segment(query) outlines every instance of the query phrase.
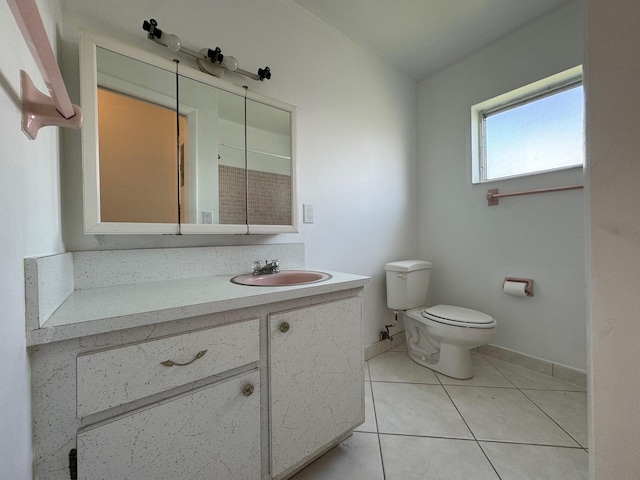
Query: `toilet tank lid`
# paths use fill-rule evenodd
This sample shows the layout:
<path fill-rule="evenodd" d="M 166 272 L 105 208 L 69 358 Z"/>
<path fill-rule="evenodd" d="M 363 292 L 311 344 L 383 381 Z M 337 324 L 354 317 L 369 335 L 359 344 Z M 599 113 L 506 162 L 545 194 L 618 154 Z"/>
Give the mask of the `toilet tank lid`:
<path fill-rule="evenodd" d="M 406 260 L 400 261 L 390 262 L 385 265 L 385 270 L 388 271 L 409 272 L 418 270 L 431 269 L 432 265 L 430 262 L 421 260 Z"/>

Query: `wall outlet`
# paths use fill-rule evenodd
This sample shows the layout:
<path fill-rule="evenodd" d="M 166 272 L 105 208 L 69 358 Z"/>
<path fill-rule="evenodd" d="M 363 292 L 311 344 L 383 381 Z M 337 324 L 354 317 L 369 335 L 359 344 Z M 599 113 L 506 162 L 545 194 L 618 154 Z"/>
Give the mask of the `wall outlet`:
<path fill-rule="evenodd" d="M 313 205 L 311 204 L 303 204 L 303 223 L 307 223 L 310 224 L 314 223 Z"/>
<path fill-rule="evenodd" d="M 205 224 L 212 224 L 213 222 L 213 212 L 211 211 L 203 211 L 202 214 L 202 223 Z"/>

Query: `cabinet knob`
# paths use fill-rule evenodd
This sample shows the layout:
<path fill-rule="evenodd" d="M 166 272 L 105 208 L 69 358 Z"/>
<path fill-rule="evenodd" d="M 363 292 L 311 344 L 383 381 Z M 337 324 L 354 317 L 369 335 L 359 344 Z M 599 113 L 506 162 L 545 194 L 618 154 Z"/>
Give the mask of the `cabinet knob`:
<path fill-rule="evenodd" d="M 279 329 L 281 332 L 285 333 L 289 330 L 290 326 L 288 322 L 284 322 L 280 324 Z"/>
<path fill-rule="evenodd" d="M 250 384 L 248 384 L 244 386 L 242 394 L 247 397 L 253 394 L 254 390 L 254 386 Z"/>

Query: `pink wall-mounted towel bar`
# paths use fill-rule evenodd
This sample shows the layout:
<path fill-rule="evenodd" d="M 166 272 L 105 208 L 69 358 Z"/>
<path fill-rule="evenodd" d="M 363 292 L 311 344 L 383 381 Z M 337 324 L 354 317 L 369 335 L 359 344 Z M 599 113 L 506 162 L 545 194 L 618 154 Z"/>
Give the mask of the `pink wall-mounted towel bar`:
<path fill-rule="evenodd" d="M 65 85 L 38 9 L 35 0 L 7 0 L 14 17 L 48 89 L 50 96 L 44 94 L 35 88 L 31 79 L 26 72 L 21 71 L 21 83 L 23 106 L 22 129 L 29 138 L 35 139 L 39 129 L 45 126 L 56 126 L 72 128 L 80 128 L 82 124 L 82 110 L 77 106 L 72 104 Z"/>

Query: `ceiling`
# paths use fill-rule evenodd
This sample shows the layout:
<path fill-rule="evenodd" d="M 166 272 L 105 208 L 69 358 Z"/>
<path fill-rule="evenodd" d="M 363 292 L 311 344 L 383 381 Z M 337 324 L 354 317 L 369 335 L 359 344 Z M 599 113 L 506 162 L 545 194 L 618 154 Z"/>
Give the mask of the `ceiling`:
<path fill-rule="evenodd" d="M 292 0 L 312 14 L 416 80 L 421 80 L 449 64 L 469 54 L 566 2 L 566 0 L 341 0 Z"/>

